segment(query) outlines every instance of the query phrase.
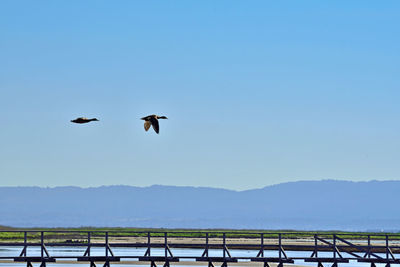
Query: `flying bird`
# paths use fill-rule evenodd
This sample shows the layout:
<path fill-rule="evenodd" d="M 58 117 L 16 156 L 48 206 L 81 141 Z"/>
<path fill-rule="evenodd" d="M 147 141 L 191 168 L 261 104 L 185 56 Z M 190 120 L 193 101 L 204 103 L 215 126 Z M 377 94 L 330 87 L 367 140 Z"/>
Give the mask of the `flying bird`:
<path fill-rule="evenodd" d="M 81 124 L 88 123 L 92 121 L 98 121 L 98 119 L 96 118 L 89 119 L 84 117 L 79 117 L 79 118 L 72 120 L 71 121 L 71 122 Z"/>
<path fill-rule="evenodd" d="M 152 126 L 154 130 L 158 135 L 159 133 L 159 124 L 158 119 L 168 119 L 166 116 L 150 115 L 142 118 L 140 119 L 143 120 L 144 120 L 144 127 L 145 131 L 148 131 L 150 127 L 151 126 Z"/>

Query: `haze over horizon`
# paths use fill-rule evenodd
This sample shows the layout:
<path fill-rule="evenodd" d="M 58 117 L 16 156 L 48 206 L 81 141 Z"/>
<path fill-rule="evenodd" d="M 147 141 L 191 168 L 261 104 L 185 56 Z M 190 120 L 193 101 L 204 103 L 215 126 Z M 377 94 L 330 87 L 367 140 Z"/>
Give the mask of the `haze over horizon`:
<path fill-rule="evenodd" d="M 92 189 L 106 187 L 129 187 L 145 189 L 146 188 L 158 187 L 162 187 L 169 188 L 167 187 L 186 188 L 198 188 L 217 189 L 231 191 L 240 192 L 256 190 L 263 189 L 276 186 L 291 184 L 299 183 L 316 182 L 341 182 L 359 184 L 365 184 L 377 182 L 399 182 L 399 180 L 374 180 L 358 181 L 335 179 L 321 179 L 319 180 L 303 180 L 283 182 L 274 184 L 267 185 L 259 187 L 251 188 L 240 190 L 221 187 L 203 186 L 178 185 L 158 184 L 154 184 L 142 186 L 131 185 L 121 184 L 115 184 L 92 186 L 66 185 L 48 186 L 27 186 L 23 185 L 19 186 L 0 186 L 0 187 L 7 188 L 15 187 L 13 188 L 24 187 L 34 187 L 43 189 L 70 188 Z"/>
<path fill-rule="evenodd" d="M 361 181 L 372 180 L 400 180 L 400 89 L 400 52 L 400 1 L 375 2 L 347 1 L 324 2 L 318 1 L 287 2 L 243 1 L 117 1 L 6 1 L 0 1 L 0 126 L 0 186 L 53 186 L 71 185 L 85 187 L 118 184 L 145 186 L 157 184 L 211 187 L 244 190 L 292 181 L 330 179 Z M 169 119 L 161 122 L 160 135 L 144 131 L 140 118 L 150 114 L 166 115 Z M 74 125 L 69 121 L 81 116 L 99 118 L 99 122 L 82 125 Z"/>

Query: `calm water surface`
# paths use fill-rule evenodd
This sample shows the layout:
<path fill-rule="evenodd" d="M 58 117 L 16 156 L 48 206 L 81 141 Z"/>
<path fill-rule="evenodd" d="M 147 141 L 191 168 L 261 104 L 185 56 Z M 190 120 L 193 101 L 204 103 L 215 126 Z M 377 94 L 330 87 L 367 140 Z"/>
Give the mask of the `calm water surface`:
<path fill-rule="evenodd" d="M 85 247 L 80 248 L 72 247 L 47 247 L 48 251 L 51 256 L 70 256 L 83 255 L 86 249 Z M 114 256 L 120 256 L 125 255 L 140 256 L 144 255 L 146 248 L 113 248 Z M 196 255 L 201 256 L 203 250 L 195 249 L 172 249 L 174 256 L 191 256 Z M 2 247 L 0 250 L 0 257 L 9 256 L 18 256 L 22 250 L 22 247 Z M 230 250 L 232 257 L 255 257 L 259 251 L 251 250 Z M 339 267 L 370 267 L 370 264 L 366 263 L 359 263 L 355 261 L 351 261 L 347 264 L 339 264 Z M 288 257 L 295 257 L 310 256 L 311 252 L 298 252 L 286 251 Z M 104 256 L 105 248 L 91 248 L 91 256 Z M 48 263 L 47 266 L 50 267 L 84 266 L 90 266 L 86 263 L 82 264 L 55 264 Z M 0 267 L 26 267 L 26 263 L 0 263 Z M 40 256 L 40 247 L 35 248 L 29 248 L 27 252 L 27 256 Z M 155 248 L 150 252 L 154 256 L 164 256 L 164 250 Z M 142 265 L 131 265 L 112 263 L 111 266 L 116 267 L 137 266 L 139 267 L 144 266 L 148 267 L 150 265 L 146 263 Z M 209 255 L 212 256 L 222 257 L 222 250 L 209 250 Z M 300 260 L 296 260 L 294 264 L 308 266 L 317 266 L 317 263 L 306 263 Z M 265 257 L 276 257 L 278 256 L 277 252 L 265 251 Z M 332 256 L 332 253 L 325 252 L 319 252 L 320 255 L 325 257 Z M 377 264 L 377 267 L 384 267 L 384 264 Z M 38 263 L 34 263 L 35 267 L 41 265 Z M 262 266 L 262 263 L 258 263 L 260 267 Z M 324 266 L 329 267 L 330 263 Z M 208 266 L 205 262 L 203 266 Z M 102 266 L 101 264 L 97 264 L 97 266 Z M 71 261 L 75 261 L 72 258 Z M 180 265 L 178 265 L 184 267 L 186 266 Z"/>

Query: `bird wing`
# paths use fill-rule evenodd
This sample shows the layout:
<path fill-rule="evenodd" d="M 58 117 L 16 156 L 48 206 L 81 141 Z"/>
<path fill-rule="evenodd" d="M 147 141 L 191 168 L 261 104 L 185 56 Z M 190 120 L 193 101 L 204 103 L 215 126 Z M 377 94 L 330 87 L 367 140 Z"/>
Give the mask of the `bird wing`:
<path fill-rule="evenodd" d="M 144 123 L 144 127 L 145 131 L 148 131 L 152 123 L 149 121 L 145 121 Z"/>
<path fill-rule="evenodd" d="M 159 132 L 159 124 L 157 119 L 153 117 L 151 117 L 150 120 L 151 124 L 153 128 L 158 135 Z"/>

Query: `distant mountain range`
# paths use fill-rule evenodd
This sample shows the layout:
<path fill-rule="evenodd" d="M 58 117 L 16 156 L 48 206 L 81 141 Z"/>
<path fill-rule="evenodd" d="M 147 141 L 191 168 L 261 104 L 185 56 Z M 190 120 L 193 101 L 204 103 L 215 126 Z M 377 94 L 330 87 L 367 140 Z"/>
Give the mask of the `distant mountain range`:
<path fill-rule="evenodd" d="M 76 227 L 83 226 L 192 228 L 278 229 L 313 230 L 347 230 L 400 231 L 400 181 L 381 181 L 359 182 L 325 180 L 321 181 L 302 181 L 278 184 L 260 189 L 241 191 L 199 187 L 181 187 L 156 185 L 148 187 L 116 186 L 105 186 L 94 188 L 64 187 L 47 188 L 31 187 L 0 187 L 0 225 L 19 227 Z"/>

